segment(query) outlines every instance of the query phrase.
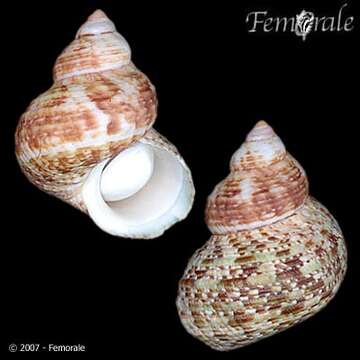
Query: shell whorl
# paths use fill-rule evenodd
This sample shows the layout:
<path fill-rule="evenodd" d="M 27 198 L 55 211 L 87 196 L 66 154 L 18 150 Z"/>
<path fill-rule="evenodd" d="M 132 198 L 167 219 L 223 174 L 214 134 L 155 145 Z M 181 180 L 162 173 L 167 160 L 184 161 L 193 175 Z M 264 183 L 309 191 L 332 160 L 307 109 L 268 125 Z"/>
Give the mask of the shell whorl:
<path fill-rule="evenodd" d="M 214 349 L 221 351 L 228 351 L 248 345 L 275 334 L 301 322 L 315 314 L 327 305 L 337 292 L 346 272 L 347 253 L 343 236 L 338 224 L 325 207 L 309 195 L 302 207 L 290 216 L 277 222 L 258 228 L 225 235 L 212 235 L 206 244 L 196 251 L 190 260 L 179 284 L 179 289 L 176 303 L 181 321 L 188 332 Z"/>
<path fill-rule="evenodd" d="M 119 68 L 130 63 L 131 55 L 131 50 L 126 40 L 117 32 L 113 22 L 108 19 L 104 12 L 100 10 L 96 10 L 79 29 L 73 42 L 65 48 L 58 58 L 53 69 L 54 80 L 56 81 L 77 75 L 86 74 Z"/>
<path fill-rule="evenodd" d="M 126 41 L 116 32 L 113 24 L 102 11 L 98 10 L 80 27 L 76 38 L 62 53 L 57 60 L 54 69 L 54 83 L 51 88 L 32 101 L 18 123 L 15 138 L 17 159 L 24 173 L 30 181 L 42 190 L 59 198 L 82 210 L 86 210 L 81 200 L 80 190 L 84 179 L 93 166 L 106 159 L 110 159 L 137 140 L 141 139 L 154 123 L 157 111 L 157 101 L 155 89 L 147 77 L 130 62 L 130 50 Z"/>
<path fill-rule="evenodd" d="M 225 234 L 259 227 L 273 223 L 294 213 L 305 201 L 308 195 L 308 182 L 305 172 L 296 160 L 287 152 L 281 140 L 265 121 L 259 121 L 251 131 L 242 145 L 233 155 L 230 164 L 230 173 L 227 178 L 218 184 L 208 199 L 206 210 L 206 219 L 209 229 L 214 234 Z"/>
<path fill-rule="evenodd" d="M 325 307 L 337 292 L 346 272 L 347 252 L 342 232 L 336 221 L 325 207 L 308 194 L 308 183 L 303 169 L 286 151 L 284 145 L 269 125 L 261 120 L 250 133 L 244 143 L 231 159 L 229 176 L 217 186 L 209 197 L 206 210 L 206 220 L 212 234 L 209 240 L 191 257 L 180 281 L 176 304 L 181 322 L 189 333 L 214 349 L 221 351 L 228 351 L 248 345 L 284 330 L 310 317 Z"/>

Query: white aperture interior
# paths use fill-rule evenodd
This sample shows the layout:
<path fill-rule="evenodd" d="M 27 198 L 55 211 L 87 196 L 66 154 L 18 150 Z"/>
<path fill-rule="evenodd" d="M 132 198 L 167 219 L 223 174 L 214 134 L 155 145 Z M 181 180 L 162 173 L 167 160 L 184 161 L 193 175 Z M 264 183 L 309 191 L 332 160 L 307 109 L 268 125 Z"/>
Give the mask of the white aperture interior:
<path fill-rule="evenodd" d="M 122 152 L 112 160 L 108 162 L 103 170 L 100 183 L 102 196 L 106 202 L 113 202 L 122 200 L 132 196 L 145 186 L 153 174 L 154 166 L 154 152 L 149 146 L 145 146 L 141 143 L 137 143 Z"/>
<path fill-rule="evenodd" d="M 97 225 L 105 231 L 111 234 L 124 237 L 141 238 L 151 238 L 159 236 L 169 227 L 186 216 L 192 204 L 193 189 L 187 173 L 178 157 L 165 149 L 139 142 L 125 150 L 111 160 L 107 160 L 99 164 L 92 170 L 84 184 L 82 191 L 84 202 L 90 215 Z"/>

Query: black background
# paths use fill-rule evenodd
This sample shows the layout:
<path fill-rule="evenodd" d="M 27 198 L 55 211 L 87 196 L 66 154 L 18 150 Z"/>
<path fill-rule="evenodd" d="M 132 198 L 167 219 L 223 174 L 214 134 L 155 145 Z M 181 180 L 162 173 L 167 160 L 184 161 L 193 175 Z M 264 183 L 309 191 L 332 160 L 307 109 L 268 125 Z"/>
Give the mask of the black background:
<path fill-rule="evenodd" d="M 360 320 L 356 309 L 356 275 L 358 271 L 358 174 L 358 69 L 359 17 L 351 0 L 344 14 L 355 16 L 354 31 L 347 33 L 311 33 L 305 42 L 291 33 L 248 33 L 245 18 L 249 11 L 266 9 L 274 16 L 293 16 L 304 8 L 321 15 L 334 16 L 344 2 L 335 1 L 322 6 L 305 0 L 291 6 L 271 1 L 256 1 L 239 7 L 233 2 L 186 3 L 182 2 L 80 1 L 9 3 L 2 11 L 2 42 L 6 49 L 2 56 L 6 64 L 2 70 L 3 110 L 1 125 L 2 187 L 2 251 L 7 342 L 2 349 L 6 352 L 9 343 L 31 343 L 86 344 L 88 353 L 109 352 L 120 355 L 145 356 L 202 356 L 235 358 L 266 355 L 287 358 L 292 354 L 303 356 L 329 356 L 340 350 L 345 356 L 355 348 L 355 335 L 350 325 Z M 156 87 L 159 101 L 159 114 L 154 127 L 176 145 L 191 169 L 197 192 L 194 207 L 186 220 L 174 226 L 158 239 L 145 241 L 115 238 L 101 231 L 82 213 L 36 189 L 22 175 L 15 159 L 13 136 L 18 119 L 30 101 L 51 86 L 51 70 L 57 56 L 72 40 L 78 28 L 96 8 L 103 8 L 132 47 L 134 63 L 148 76 Z M 338 295 L 322 312 L 298 326 L 253 345 L 228 353 L 218 353 L 187 334 L 178 318 L 175 303 L 178 282 L 189 258 L 210 236 L 203 219 L 206 198 L 218 182 L 226 176 L 231 155 L 238 148 L 253 125 L 260 119 L 267 119 L 308 173 L 311 193 L 329 209 L 339 222 L 346 237 L 349 253 L 349 270 Z"/>

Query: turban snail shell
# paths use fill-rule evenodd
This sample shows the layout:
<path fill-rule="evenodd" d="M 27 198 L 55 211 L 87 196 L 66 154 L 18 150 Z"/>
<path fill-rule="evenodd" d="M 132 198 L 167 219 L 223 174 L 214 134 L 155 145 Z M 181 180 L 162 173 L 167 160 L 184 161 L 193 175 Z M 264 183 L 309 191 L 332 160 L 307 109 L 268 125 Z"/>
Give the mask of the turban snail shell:
<path fill-rule="evenodd" d="M 72 205 L 88 214 L 101 229 L 116 236 L 136 238 L 153 238 L 160 235 L 173 224 L 185 218 L 190 210 L 193 202 L 194 190 L 190 171 L 174 146 L 152 128 L 157 113 L 157 100 L 155 90 L 148 78 L 133 65 L 129 46 L 125 39 L 117 32 L 114 25 L 101 10 L 96 10 L 77 31 L 76 37 L 57 59 L 53 71 L 54 82 L 50 89 L 33 100 L 19 121 L 15 137 L 17 158 L 23 172 L 32 183 L 42 190 Z"/>
<path fill-rule="evenodd" d="M 308 195 L 308 182 L 305 172 L 295 159 L 287 152 L 281 140 L 267 123 L 260 121 L 251 131 L 243 144 L 232 157 L 229 176 L 217 185 L 208 199 L 206 209 L 206 221 L 212 235 L 209 241 L 193 255 L 179 284 L 177 307 L 181 321 L 188 332 L 216 350 L 232 350 L 252 343 L 286 329 L 308 318 L 324 307 L 335 295 L 345 274 L 347 254 L 342 233 L 336 221 L 324 206 Z"/>

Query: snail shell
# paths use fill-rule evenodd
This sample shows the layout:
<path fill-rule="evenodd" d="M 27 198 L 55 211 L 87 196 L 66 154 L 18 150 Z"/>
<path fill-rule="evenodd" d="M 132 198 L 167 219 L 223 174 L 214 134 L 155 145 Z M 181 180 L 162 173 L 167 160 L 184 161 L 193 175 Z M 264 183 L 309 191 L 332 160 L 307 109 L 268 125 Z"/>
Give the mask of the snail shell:
<path fill-rule="evenodd" d="M 116 30 L 114 25 L 101 10 L 96 10 L 79 29 L 73 42 L 65 48 L 56 61 L 53 71 L 54 82 L 50 89 L 33 100 L 19 120 L 15 137 L 17 159 L 23 172 L 32 183 L 42 190 L 87 213 L 101 229 L 113 235 L 136 238 L 152 238 L 160 235 L 174 223 L 186 217 L 192 206 L 194 191 L 190 171 L 174 146 L 152 128 L 157 112 L 157 99 L 154 87 L 146 76 L 135 67 L 131 60 L 131 51 L 127 42 Z"/>
<path fill-rule="evenodd" d="M 324 206 L 308 195 L 308 182 L 304 171 L 298 163 L 286 150 L 281 140 L 267 123 L 260 120 L 248 135 L 244 143 L 231 159 L 229 176 L 217 185 L 208 199 L 206 210 L 206 221 L 212 234 L 210 240 L 192 256 L 179 284 L 177 307 L 181 321 L 187 331 L 216 350 L 232 350 L 252 343 L 295 325 L 322 309 L 334 297 L 345 274 L 347 254 L 342 233 L 336 221 Z"/>

